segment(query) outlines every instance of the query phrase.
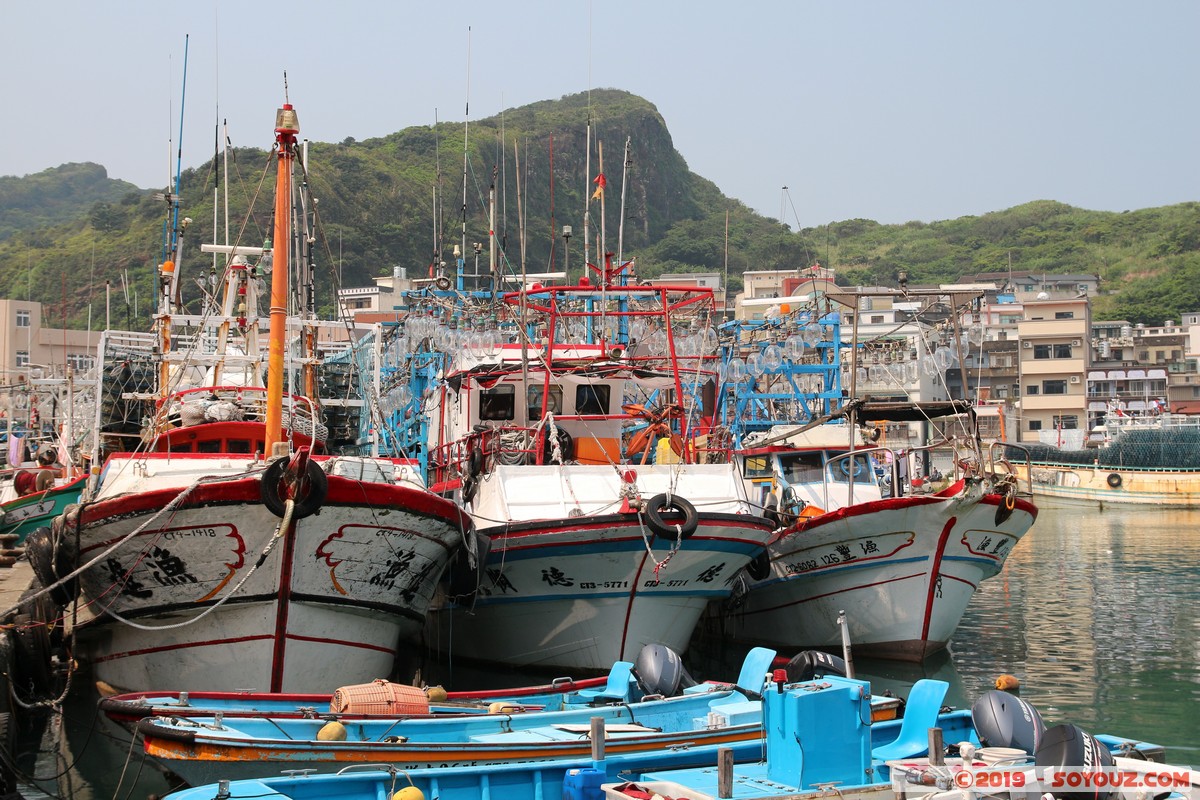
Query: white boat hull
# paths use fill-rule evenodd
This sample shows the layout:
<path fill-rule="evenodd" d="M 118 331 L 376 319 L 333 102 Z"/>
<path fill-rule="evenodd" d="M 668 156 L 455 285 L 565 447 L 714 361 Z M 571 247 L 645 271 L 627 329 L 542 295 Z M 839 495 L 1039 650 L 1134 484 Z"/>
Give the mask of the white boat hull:
<path fill-rule="evenodd" d="M 82 635 L 97 678 L 118 688 L 135 690 L 182 686 L 194 690 L 252 689 L 293 692 L 328 692 L 339 686 L 389 676 L 400 641 L 420 632 L 439 577 L 463 537 L 459 512 L 449 502 L 411 485 L 370 483 L 329 475 L 327 497 L 317 513 L 293 521 L 290 531 L 260 502 L 260 472 L 193 487 L 180 502 L 178 488 L 158 488 L 90 503 L 64 518 L 63 538 L 71 547 L 78 532 L 79 563 L 96 562 L 80 575 L 80 597 L 94 618 Z"/>
<path fill-rule="evenodd" d="M 727 628 L 740 640 L 786 648 L 840 648 L 842 641 L 837 619 L 844 610 L 855 654 L 917 662 L 946 646 L 979 582 L 999 572 L 1009 553 L 1034 522 L 1037 510 L 1028 502 L 1015 499 L 1010 514 L 1001 495 L 906 496 L 869 502 L 814 517 L 792 529 L 771 546 L 770 576 L 754 582 L 744 604 L 729 614 Z"/>
<path fill-rule="evenodd" d="M 598 516 L 519 524 L 479 531 L 492 539 L 492 549 L 487 564 L 487 577 L 473 602 L 444 608 L 434 613 L 436 646 L 454 656 L 518 665 L 588 670 L 605 670 L 616 660 L 633 660 L 644 645 L 657 642 L 683 653 L 708 602 L 729 596 L 732 579 L 769 541 L 772 525 L 763 518 L 747 515 L 701 513 L 698 529 L 670 556 L 671 542 L 648 529 L 636 514 Z"/>

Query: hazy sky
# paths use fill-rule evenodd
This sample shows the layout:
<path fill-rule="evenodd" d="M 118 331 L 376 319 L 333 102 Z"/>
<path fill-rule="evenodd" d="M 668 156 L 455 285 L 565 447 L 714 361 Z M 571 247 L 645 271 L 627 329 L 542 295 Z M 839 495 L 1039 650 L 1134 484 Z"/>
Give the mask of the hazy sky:
<path fill-rule="evenodd" d="M 25 175 L 67 162 L 98 161 L 111 175 L 147 188 L 169 184 L 178 143 L 185 35 L 189 35 L 182 162 L 185 168 L 203 163 L 214 151 L 214 122 L 227 118 L 234 145 L 269 147 L 285 71 L 304 137 L 319 141 L 362 140 L 438 120 L 462 121 L 469 90 L 471 120 L 481 119 L 515 106 L 607 86 L 636 93 L 658 106 L 688 167 L 750 207 L 797 227 L 857 217 L 892 223 L 949 219 L 1048 198 L 1091 209 L 1120 211 L 1196 200 L 1200 194 L 1200 45 L 1200 1 L 1020 0 L 759 1 L 591 0 L 261 2 L 108 0 L 11 1 L 5 4 L 0 42 L 4 120 L 0 128 L 0 175 Z"/>

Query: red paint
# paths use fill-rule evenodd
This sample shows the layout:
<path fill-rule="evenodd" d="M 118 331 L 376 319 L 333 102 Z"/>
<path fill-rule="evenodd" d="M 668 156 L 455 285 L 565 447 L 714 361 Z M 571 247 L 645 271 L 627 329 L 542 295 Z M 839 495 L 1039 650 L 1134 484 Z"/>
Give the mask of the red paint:
<path fill-rule="evenodd" d="M 929 582 L 923 620 L 921 640 L 925 642 L 928 638 L 935 593 L 942 560 L 951 530 L 956 523 L 957 517 L 950 517 L 940 535 L 935 553 L 928 573 Z"/>
<path fill-rule="evenodd" d="M 286 650 L 287 626 L 290 603 L 292 572 L 292 564 L 294 556 L 296 522 L 293 518 L 287 530 L 282 532 L 284 539 L 284 549 L 280 562 L 280 570 L 271 671 L 270 692 L 282 692 Z"/>

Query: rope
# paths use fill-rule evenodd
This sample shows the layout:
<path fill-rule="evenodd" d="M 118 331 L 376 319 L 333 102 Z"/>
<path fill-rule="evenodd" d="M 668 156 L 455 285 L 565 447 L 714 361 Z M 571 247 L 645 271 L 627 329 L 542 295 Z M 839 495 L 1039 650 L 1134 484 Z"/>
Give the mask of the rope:
<path fill-rule="evenodd" d="M 226 593 L 221 599 L 198 615 L 182 622 L 158 626 L 154 626 L 137 623 L 121 616 L 109 607 L 105 612 L 118 621 L 135 629 L 147 631 L 171 630 L 185 627 L 203 619 L 220 607 L 239 591 L 246 582 L 264 562 L 286 531 L 290 529 L 295 503 L 290 497 L 285 503 L 285 513 L 275 531 L 256 561 L 239 582 Z"/>

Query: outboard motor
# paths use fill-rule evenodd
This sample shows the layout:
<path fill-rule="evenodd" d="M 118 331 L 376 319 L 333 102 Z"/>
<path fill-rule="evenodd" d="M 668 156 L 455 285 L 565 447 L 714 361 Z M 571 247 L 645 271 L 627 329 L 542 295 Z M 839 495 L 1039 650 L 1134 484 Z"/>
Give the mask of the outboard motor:
<path fill-rule="evenodd" d="M 646 694 L 668 697 L 680 694 L 685 688 L 697 685 L 697 681 L 691 677 L 683 665 L 680 656 L 668 647 L 661 644 L 653 643 L 644 645 L 635 662 L 634 671 L 641 687 Z"/>
<path fill-rule="evenodd" d="M 805 650 L 793 657 L 785 666 L 788 683 L 808 681 L 820 675 L 835 675 L 845 677 L 847 673 L 846 662 L 842 658 L 817 650 Z"/>
<path fill-rule="evenodd" d="M 973 724 L 981 744 L 986 747 L 998 747 L 1015 748 L 1030 754 L 1037 752 L 1042 742 L 1046 729 L 1038 711 L 1032 706 L 1016 696 L 1000 690 L 990 690 L 976 700 L 971 709 Z"/>
<path fill-rule="evenodd" d="M 1060 800 L 1106 800 L 1118 792 L 1104 781 L 1089 784 L 1084 780 L 1078 780 L 1086 773 L 1100 773 L 1114 767 L 1115 762 L 1108 748 L 1077 726 L 1068 724 L 1062 724 L 1046 730 L 1035 753 L 1035 763 L 1038 768 L 1045 768 L 1043 780 L 1054 796 Z M 1054 788 L 1054 773 L 1056 769 L 1069 770 L 1077 780 L 1064 780 L 1071 787 L 1065 790 Z"/>

